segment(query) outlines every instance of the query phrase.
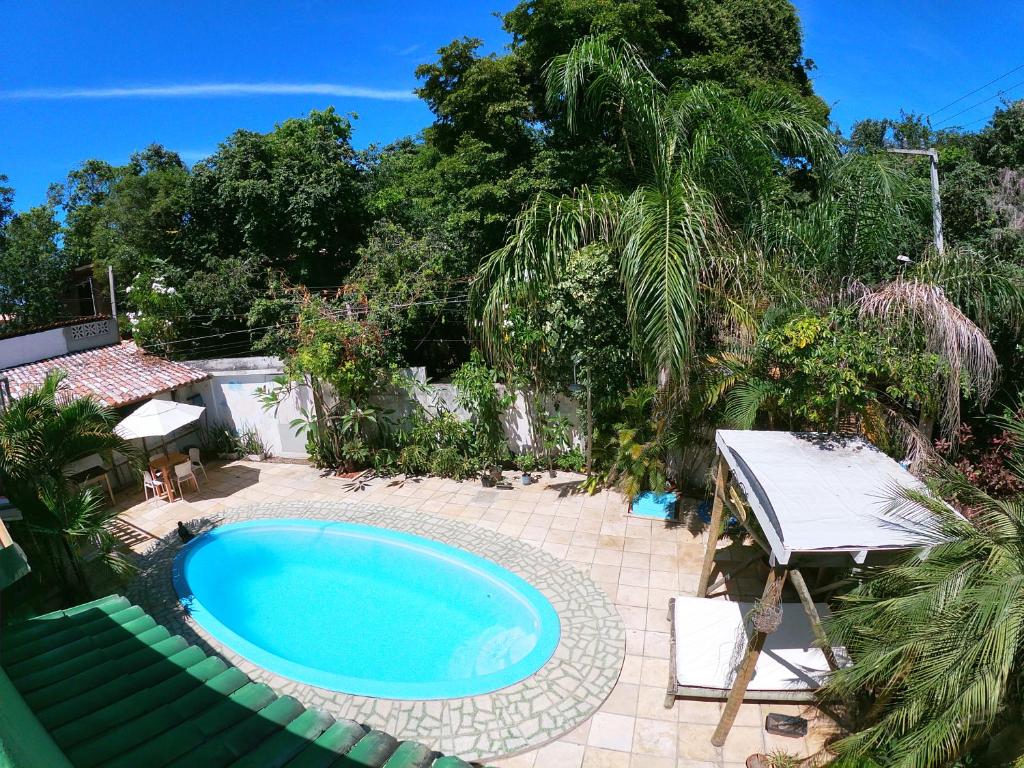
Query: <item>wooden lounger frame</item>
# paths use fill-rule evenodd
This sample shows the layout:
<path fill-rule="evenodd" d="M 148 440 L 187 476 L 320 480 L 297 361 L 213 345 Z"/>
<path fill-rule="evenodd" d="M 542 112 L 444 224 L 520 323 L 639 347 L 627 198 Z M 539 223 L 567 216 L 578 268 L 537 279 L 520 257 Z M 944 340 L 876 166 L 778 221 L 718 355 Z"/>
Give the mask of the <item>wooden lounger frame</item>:
<path fill-rule="evenodd" d="M 674 609 L 676 598 L 669 598 L 668 615 L 670 626 L 668 682 L 664 704 L 666 709 L 672 709 L 677 698 L 684 698 L 725 701 L 729 698 L 730 688 L 714 688 L 683 685 L 679 683 L 676 670 L 676 637 L 677 633 Z M 747 689 L 744 696 L 745 701 L 769 703 L 809 703 L 815 700 L 816 690 L 808 689 L 785 691 L 760 691 Z"/>

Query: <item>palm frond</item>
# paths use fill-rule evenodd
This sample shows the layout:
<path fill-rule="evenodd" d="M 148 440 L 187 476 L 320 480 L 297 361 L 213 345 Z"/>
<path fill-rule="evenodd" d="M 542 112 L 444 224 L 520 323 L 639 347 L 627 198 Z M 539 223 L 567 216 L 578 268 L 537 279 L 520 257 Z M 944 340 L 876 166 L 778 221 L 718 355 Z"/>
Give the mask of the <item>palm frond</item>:
<path fill-rule="evenodd" d="M 984 332 L 947 298 L 942 287 L 913 278 L 898 278 L 863 296 L 858 303 L 861 317 L 883 320 L 896 328 L 921 329 L 927 348 L 944 359 L 949 370 L 943 383 L 943 400 L 940 413 L 944 431 L 949 435 L 953 434 L 960 424 L 961 385 L 968 383 L 978 401 L 984 405 L 992 395 L 998 370 L 998 360 Z"/>

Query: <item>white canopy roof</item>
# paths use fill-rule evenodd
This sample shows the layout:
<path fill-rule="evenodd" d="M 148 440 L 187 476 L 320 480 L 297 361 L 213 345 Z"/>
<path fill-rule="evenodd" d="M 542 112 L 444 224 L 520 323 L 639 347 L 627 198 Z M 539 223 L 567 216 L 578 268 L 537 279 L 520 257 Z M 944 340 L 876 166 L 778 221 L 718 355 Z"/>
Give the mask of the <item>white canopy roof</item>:
<path fill-rule="evenodd" d="M 910 514 L 893 515 L 888 509 L 898 488 L 922 489 L 926 487 L 905 468 L 863 439 L 813 433 L 797 433 L 777 431 L 720 430 L 715 434 L 718 448 L 745 495 L 779 564 L 787 564 L 793 552 L 852 551 L 860 562 L 870 550 L 914 548 L 930 543 L 927 531 L 914 524 L 914 518 L 922 521 L 933 518 L 932 513 L 922 507 Z"/>
<path fill-rule="evenodd" d="M 164 436 L 183 426 L 199 419 L 206 408 L 168 400 L 153 399 L 144 404 L 118 424 L 115 428 L 115 432 L 126 439 Z"/>

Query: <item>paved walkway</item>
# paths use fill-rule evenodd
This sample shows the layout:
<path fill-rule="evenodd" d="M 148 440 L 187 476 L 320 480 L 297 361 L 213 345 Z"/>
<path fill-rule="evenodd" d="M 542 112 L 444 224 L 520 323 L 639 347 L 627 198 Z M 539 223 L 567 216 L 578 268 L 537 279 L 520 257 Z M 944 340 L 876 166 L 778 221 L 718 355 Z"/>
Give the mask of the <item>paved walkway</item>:
<path fill-rule="evenodd" d="M 709 737 L 722 709 L 719 703 L 680 700 L 668 711 L 663 706 L 668 670 L 667 598 L 675 594 L 694 594 L 703 554 L 703 532 L 684 525 L 674 526 L 627 517 L 622 496 L 610 490 L 592 496 L 574 493 L 579 476 L 562 473 L 527 487 L 511 482 L 508 488 L 484 489 L 476 482 L 458 482 L 440 479 L 377 479 L 363 483 L 322 476 L 313 467 L 292 464 L 232 462 L 223 466 L 209 466 L 209 481 L 201 481 L 200 494 L 186 492 L 185 503 L 141 502 L 141 496 L 122 498 L 121 533 L 140 552 L 152 546 L 156 539 L 171 532 L 177 520 L 198 516 L 214 517 L 229 509 L 261 503 L 305 501 L 349 501 L 392 506 L 464 521 L 532 544 L 587 574 L 613 601 L 626 627 L 625 659 L 618 682 L 598 712 L 576 730 L 547 745 L 492 764 L 504 768 L 738 768 L 751 753 L 781 751 L 801 756 L 816 753 L 829 726 L 823 717 L 812 722 L 811 734 L 805 739 L 780 738 L 763 732 L 764 716 L 768 711 L 817 717 L 801 706 L 744 704 L 724 748 L 712 747 Z M 763 581 L 748 569 L 729 586 L 741 594 L 759 594 Z M 745 560 L 749 549 L 732 547 L 717 556 L 722 563 Z"/>

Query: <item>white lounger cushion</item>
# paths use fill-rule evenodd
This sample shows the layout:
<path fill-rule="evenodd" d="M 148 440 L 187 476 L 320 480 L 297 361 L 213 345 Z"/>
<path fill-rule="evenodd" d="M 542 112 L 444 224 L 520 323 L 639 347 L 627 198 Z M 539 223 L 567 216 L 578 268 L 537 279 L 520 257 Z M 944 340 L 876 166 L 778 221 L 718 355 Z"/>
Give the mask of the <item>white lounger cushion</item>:
<path fill-rule="evenodd" d="M 719 599 L 688 597 L 676 597 L 674 606 L 676 679 L 680 686 L 725 690 L 731 687 L 746 647 L 745 617 L 753 607 L 753 603 L 742 603 Z M 782 624 L 776 632 L 769 634 L 757 664 L 754 677 L 748 687 L 749 691 L 782 691 L 815 690 L 830 669 L 821 650 L 812 646 L 815 639 L 808 619 L 800 603 L 785 603 Z M 844 648 L 835 648 L 834 652 L 839 664 L 844 665 L 850 662 Z M 830 613 L 825 604 L 816 604 L 819 613 L 823 618 Z"/>

